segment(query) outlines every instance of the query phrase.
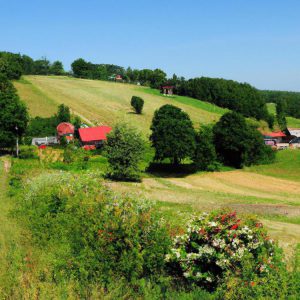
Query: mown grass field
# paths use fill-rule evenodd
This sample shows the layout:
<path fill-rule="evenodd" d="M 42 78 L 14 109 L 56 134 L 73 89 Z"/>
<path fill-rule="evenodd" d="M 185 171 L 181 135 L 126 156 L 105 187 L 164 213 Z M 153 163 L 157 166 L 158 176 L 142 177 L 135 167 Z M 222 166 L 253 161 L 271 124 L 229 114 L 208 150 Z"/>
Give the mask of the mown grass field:
<path fill-rule="evenodd" d="M 190 214 L 205 210 L 210 210 L 223 207 L 230 207 L 244 213 L 253 213 L 258 215 L 270 229 L 273 236 L 278 239 L 287 251 L 291 252 L 296 244 L 300 242 L 300 151 L 296 150 L 278 152 L 277 161 L 273 164 L 253 167 L 242 170 L 232 170 L 214 173 L 201 173 L 185 176 L 170 174 L 147 174 L 141 183 L 124 183 L 108 182 L 112 189 L 122 192 L 136 194 L 140 197 L 148 198 L 156 202 L 156 206 L 169 221 L 175 224 L 183 225 Z M 69 78 L 65 77 L 37 76 L 27 76 L 15 84 L 22 99 L 28 104 L 31 116 L 49 116 L 55 112 L 58 104 L 63 103 L 70 106 L 74 112 L 93 123 L 99 123 L 112 125 L 119 121 L 126 121 L 148 136 L 149 128 L 154 111 L 164 104 L 171 103 L 180 107 L 188 113 L 196 125 L 200 123 L 210 123 L 218 120 L 225 110 L 208 103 L 185 97 L 176 96 L 168 98 L 160 95 L 158 91 L 143 87 L 117 83 Z M 144 111 L 143 115 L 137 115 L 132 112 L 130 105 L 131 95 L 141 96 L 145 101 Z M 92 160 L 89 168 L 105 168 L 106 162 L 102 157 Z M 289 126 L 294 126 L 298 123 L 290 123 Z"/>
<path fill-rule="evenodd" d="M 59 104 L 63 103 L 69 106 L 75 114 L 81 116 L 84 120 L 88 119 L 91 123 L 112 125 L 119 121 L 125 121 L 140 129 L 144 134 L 148 134 L 154 111 L 163 105 L 169 103 L 180 107 L 190 115 L 196 126 L 202 123 L 209 123 L 217 121 L 226 110 L 211 104 L 186 97 L 175 96 L 170 98 L 160 95 L 159 92 L 143 87 L 134 85 L 101 81 L 52 76 L 25 76 L 23 79 L 14 83 L 22 100 L 28 105 L 31 116 L 50 116 L 55 113 Z M 143 111 L 143 115 L 137 115 L 133 113 L 130 103 L 131 98 L 134 94 L 143 98 L 145 102 Z"/>

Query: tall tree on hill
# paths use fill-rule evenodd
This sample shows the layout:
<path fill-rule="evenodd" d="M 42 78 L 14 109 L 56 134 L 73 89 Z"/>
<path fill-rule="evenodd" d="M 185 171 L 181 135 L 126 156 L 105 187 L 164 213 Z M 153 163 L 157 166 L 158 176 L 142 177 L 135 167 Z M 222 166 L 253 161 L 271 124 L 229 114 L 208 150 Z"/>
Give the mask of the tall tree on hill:
<path fill-rule="evenodd" d="M 11 53 L 7 52 L 0 52 L 0 74 L 4 74 L 8 79 L 19 79 L 21 76 L 23 72 L 21 62 L 22 60 L 20 55 L 18 54 Z"/>
<path fill-rule="evenodd" d="M 244 166 L 249 166 L 253 164 L 270 162 L 274 160 L 275 153 L 272 149 L 264 144 L 262 136 L 258 130 L 251 125 L 247 124 L 246 120 L 242 115 L 235 112 L 230 112 L 225 114 L 224 114 L 214 127 L 214 142 L 218 156 L 224 164 L 238 168 L 242 168 Z"/>
<path fill-rule="evenodd" d="M 187 113 L 186 113 L 179 108 L 168 104 L 155 111 L 151 127 L 152 132 L 150 139 L 155 150 L 155 160 L 161 161 L 165 159 L 169 159 L 175 165 L 179 164 L 185 158 L 193 156 L 195 147 L 195 132 L 191 121 Z"/>
<path fill-rule="evenodd" d="M 16 139 L 22 137 L 25 132 L 28 122 L 28 114 L 27 109 L 24 103 L 20 101 L 18 96 L 16 90 L 10 81 L 2 74 L 0 74 L 0 148 L 12 148 L 16 143 Z"/>
<path fill-rule="evenodd" d="M 58 123 L 65 122 L 70 122 L 71 118 L 70 109 L 69 107 L 63 104 L 62 104 L 58 106 L 58 111 L 56 116 L 57 120 Z"/>
<path fill-rule="evenodd" d="M 50 69 L 50 73 L 54 75 L 63 75 L 65 73 L 64 70 L 62 62 L 59 61 L 55 61 L 51 64 Z"/>
<path fill-rule="evenodd" d="M 48 75 L 50 72 L 50 64 L 49 60 L 47 60 L 44 56 L 44 58 L 34 61 L 34 70 L 35 74 L 40 75 Z"/>
<path fill-rule="evenodd" d="M 276 107 L 276 116 L 277 122 L 281 130 L 285 130 L 287 128 L 286 113 L 286 106 L 287 108 L 286 101 L 283 99 L 281 99 L 277 102 Z"/>
<path fill-rule="evenodd" d="M 130 127 L 126 124 L 120 124 L 122 123 L 116 125 L 113 131 L 108 135 L 107 140 L 107 145 L 105 146 L 107 150 L 107 156 L 109 164 L 109 170 L 107 175 L 111 178 L 117 180 L 121 180 L 140 181 L 140 169 L 139 165 L 142 159 L 144 150 L 144 142 L 140 134 L 135 129 Z"/>

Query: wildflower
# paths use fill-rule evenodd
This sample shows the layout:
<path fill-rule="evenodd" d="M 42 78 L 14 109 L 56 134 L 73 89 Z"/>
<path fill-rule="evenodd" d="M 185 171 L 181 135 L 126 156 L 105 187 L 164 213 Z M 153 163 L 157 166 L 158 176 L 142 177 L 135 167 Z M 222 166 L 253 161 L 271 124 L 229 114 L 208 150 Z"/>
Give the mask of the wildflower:
<path fill-rule="evenodd" d="M 250 284 L 253 288 L 256 284 L 255 282 L 251 281 Z"/>
<path fill-rule="evenodd" d="M 230 229 L 231 230 L 236 230 L 237 229 L 239 225 L 238 224 L 234 224 Z"/>

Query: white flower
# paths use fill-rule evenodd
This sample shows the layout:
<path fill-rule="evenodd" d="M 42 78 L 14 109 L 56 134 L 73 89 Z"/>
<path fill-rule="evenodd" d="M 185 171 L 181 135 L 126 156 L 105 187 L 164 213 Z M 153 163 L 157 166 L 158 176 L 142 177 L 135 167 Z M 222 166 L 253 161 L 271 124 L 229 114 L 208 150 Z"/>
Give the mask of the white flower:
<path fill-rule="evenodd" d="M 188 271 L 187 271 L 183 273 L 183 275 L 186 279 L 187 278 L 191 277 L 192 274 Z"/>
<path fill-rule="evenodd" d="M 206 280 L 206 281 L 211 282 L 212 282 L 212 278 L 211 277 L 207 277 Z"/>
<path fill-rule="evenodd" d="M 213 221 L 212 222 L 208 222 L 208 225 L 212 227 L 216 227 L 217 225 L 217 223 Z"/>

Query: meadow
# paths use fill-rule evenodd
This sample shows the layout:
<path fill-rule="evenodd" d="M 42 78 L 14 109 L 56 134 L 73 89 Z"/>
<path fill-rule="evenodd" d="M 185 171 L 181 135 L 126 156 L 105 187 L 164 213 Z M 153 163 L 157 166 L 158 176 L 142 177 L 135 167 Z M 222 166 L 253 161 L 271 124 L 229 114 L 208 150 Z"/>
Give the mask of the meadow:
<path fill-rule="evenodd" d="M 276 161 L 269 165 L 253 166 L 239 170 L 223 167 L 220 172 L 177 173 L 157 171 L 143 171 L 142 182 L 136 183 L 111 181 L 104 178 L 107 167 L 107 161 L 104 155 L 97 154 L 91 157 L 84 169 L 79 169 L 77 164 L 66 164 L 62 162 L 63 149 L 50 147 L 39 152 L 39 158 L 31 159 L 21 159 L 2 157 L 0 163 L 1 174 L 0 179 L 1 188 L 4 192 L 0 196 L 0 220 L 4 225 L 0 233 L 0 264 L 0 293 L 16 298 L 22 295 L 24 299 L 41 298 L 77 298 L 75 291 L 83 287 L 76 282 L 68 281 L 65 286 L 59 279 L 60 284 L 54 286 L 51 270 L 56 263 L 59 267 L 60 262 L 51 257 L 58 251 L 65 252 L 61 245 L 53 243 L 45 251 L 34 244 L 32 234 L 24 225 L 23 219 L 14 213 L 18 207 L 18 199 L 23 197 L 23 186 L 35 184 L 35 180 L 41 176 L 76 176 L 80 179 L 89 174 L 95 174 L 103 186 L 124 198 L 139 199 L 146 199 L 153 205 L 154 211 L 165 220 L 171 229 L 177 231 L 185 227 L 186 223 L 191 216 L 206 211 L 228 208 L 238 212 L 241 216 L 252 214 L 256 215 L 269 231 L 272 238 L 276 239 L 283 248 L 288 262 L 291 266 L 293 258 L 299 253 L 300 235 L 300 150 L 286 150 L 278 152 Z M 63 103 L 67 105 L 87 123 L 113 125 L 119 121 L 124 121 L 137 128 L 147 137 L 154 111 L 165 103 L 172 103 L 186 111 L 196 125 L 216 122 L 226 110 L 205 102 L 186 97 L 163 97 L 156 91 L 148 88 L 128 84 L 50 76 L 26 76 L 22 79 L 14 82 L 20 96 L 28 105 L 31 116 L 40 116 L 47 117 L 56 112 L 58 104 Z M 144 111 L 142 115 L 134 114 L 130 106 L 130 98 L 134 95 L 142 97 L 145 101 Z M 141 168 L 145 170 L 154 155 L 149 144 Z M 104 297 L 105 291 L 94 286 L 90 293 L 96 297 Z M 47 231 L 40 230 L 47 240 Z M 107 299 L 115 298 L 112 293 Z M 61 221 L 69 222 L 72 218 Z M 172 294 L 169 299 L 175 299 Z"/>
<path fill-rule="evenodd" d="M 141 184 L 119 183 L 112 182 L 107 184 L 118 191 L 136 192 L 154 201 L 174 221 L 184 223 L 186 219 L 176 217 L 177 213 L 182 214 L 220 207 L 229 206 L 241 211 L 259 214 L 262 218 L 267 219 L 268 226 L 273 229 L 275 235 L 288 243 L 284 247 L 289 250 L 289 243 L 295 244 L 300 241 L 299 234 L 300 212 L 299 205 L 300 151 L 284 151 L 278 153 L 277 161 L 270 165 L 256 166 L 242 170 L 233 170 L 229 169 L 223 172 L 211 173 L 200 173 L 189 175 L 147 173 Z M 25 76 L 20 80 L 14 82 L 20 96 L 26 103 L 32 116 L 51 116 L 56 110 L 58 104 L 63 103 L 67 105 L 86 122 L 94 124 L 103 124 L 112 125 L 119 121 L 124 121 L 137 128 L 147 137 L 150 132 L 149 128 L 154 111 L 164 104 L 171 103 L 187 111 L 195 125 L 216 122 L 227 110 L 206 102 L 187 97 L 179 96 L 166 97 L 161 95 L 158 90 L 140 86 L 112 82 L 53 76 Z M 145 101 L 143 115 L 135 115 L 130 106 L 131 95 L 141 96 Z M 105 168 L 106 163 L 105 159 L 96 158 L 90 168 Z M 148 147 L 147 154 L 142 167 L 146 168 L 152 157 L 153 151 Z M 297 125 L 300 120 L 289 118 L 290 126 Z M 268 108 L 271 113 L 275 113 L 275 106 L 268 103 Z"/>

